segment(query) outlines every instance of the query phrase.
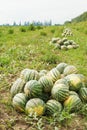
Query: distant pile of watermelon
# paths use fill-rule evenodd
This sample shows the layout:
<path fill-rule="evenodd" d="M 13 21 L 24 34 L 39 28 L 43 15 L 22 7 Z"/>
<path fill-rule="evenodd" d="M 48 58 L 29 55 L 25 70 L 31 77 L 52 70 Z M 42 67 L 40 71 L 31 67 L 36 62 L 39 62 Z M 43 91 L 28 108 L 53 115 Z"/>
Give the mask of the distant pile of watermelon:
<path fill-rule="evenodd" d="M 80 110 L 83 105 L 87 103 L 87 79 L 83 74 L 79 74 L 77 69 L 76 67 L 72 65 L 68 65 L 67 63 L 60 63 L 54 68 L 49 71 L 47 70 L 40 70 L 39 72 L 36 70 L 32 69 L 28 69 L 28 68 L 21 71 L 20 75 L 13 84 L 10 91 L 12 99 L 12 104 L 15 109 L 20 112 L 24 112 L 29 115 L 33 116 L 35 113 L 37 116 L 46 115 L 51 115 L 51 116 L 56 113 L 59 112 L 61 113 L 63 109 L 65 109 L 69 111 L 70 113 Z"/>
<path fill-rule="evenodd" d="M 69 36 L 73 36 L 72 30 L 69 28 L 65 28 L 63 31 L 62 36 L 66 36 L 64 37 Z"/>
<path fill-rule="evenodd" d="M 51 39 L 50 44 L 55 46 L 55 49 L 67 50 L 71 49 L 75 49 L 79 47 L 79 45 L 73 40 L 69 40 L 65 37 L 61 38 L 58 37 L 54 38 L 56 37 L 52 38 L 52 41 Z"/>

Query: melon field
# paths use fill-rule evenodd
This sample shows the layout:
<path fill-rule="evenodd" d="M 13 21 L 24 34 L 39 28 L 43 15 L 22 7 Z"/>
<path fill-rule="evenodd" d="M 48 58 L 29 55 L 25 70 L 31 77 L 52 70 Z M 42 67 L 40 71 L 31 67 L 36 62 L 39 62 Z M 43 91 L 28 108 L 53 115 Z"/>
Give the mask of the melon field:
<path fill-rule="evenodd" d="M 11 94 L 10 91 L 14 81 L 19 77 L 21 71 L 26 68 L 30 69 L 34 69 L 38 71 L 42 70 L 46 70 L 50 71 L 51 69 L 55 67 L 59 64 L 63 62 L 67 64 L 75 66 L 78 70 L 78 73 L 83 75 L 87 77 L 87 26 L 87 22 L 80 22 L 82 23 L 77 23 L 69 24 L 58 26 L 42 26 L 44 27 L 36 26 L 30 26 L 32 27 L 26 26 L 0 26 L 0 130 L 53 130 L 87 130 L 87 106 L 79 111 L 78 112 L 70 113 L 63 111 L 60 115 L 46 116 L 42 116 L 38 117 L 34 115 L 33 117 L 30 117 L 24 113 L 19 112 L 15 110 L 12 104 Z M 52 38 L 57 37 L 63 38 L 62 34 L 64 29 L 65 28 L 70 28 L 72 32 L 73 35 L 69 36 L 65 36 L 70 40 L 72 40 L 76 42 L 79 46 L 79 47 L 75 49 L 61 50 L 56 48 L 52 45 L 49 44 Z M 87 99 L 86 102 L 87 104 Z"/>

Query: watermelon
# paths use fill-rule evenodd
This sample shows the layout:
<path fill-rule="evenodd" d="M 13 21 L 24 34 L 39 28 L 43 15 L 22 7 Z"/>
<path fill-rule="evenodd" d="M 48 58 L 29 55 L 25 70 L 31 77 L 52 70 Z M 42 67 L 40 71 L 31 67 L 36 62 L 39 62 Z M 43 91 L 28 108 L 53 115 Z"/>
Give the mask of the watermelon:
<path fill-rule="evenodd" d="M 47 76 L 43 76 L 39 79 L 39 83 L 42 85 L 44 93 L 45 92 L 51 92 L 51 90 L 53 86 L 53 81 Z"/>
<path fill-rule="evenodd" d="M 64 104 L 64 107 L 70 112 L 75 112 L 81 108 L 82 106 L 82 102 L 80 98 L 76 95 L 71 95 L 65 100 Z"/>
<path fill-rule="evenodd" d="M 14 108 L 20 112 L 25 112 L 25 106 L 28 99 L 26 95 L 23 93 L 19 93 L 17 94 L 13 97 L 12 104 Z"/>
<path fill-rule="evenodd" d="M 56 113 L 60 113 L 62 110 L 62 104 L 59 102 L 53 99 L 51 99 L 47 101 L 46 106 L 46 114 L 48 115 L 52 115 Z"/>
<path fill-rule="evenodd" d="M 72 74 L 65 77 L 66 81 L 67 80 L 70 87 L 69 89 L 73 91 L 77 91 L 83 86 L 82 82 L 78 76 L 76 75 L 78 74 Z"/>
<path fill-rule="evenodd" d="M 10 91 L 12 97 L 13 97 L 18 93 L 19 93 L 23 92 L 25 83 L 24 80 L 23 80 L 20 78 L 18 78 L 13 84 Z"/>
<path fill-rule="evenodd" d="M 74 47 L 71 45 L 67 45 L 67 49 L 72 49 Z"/>
<path fill-rule="evenodd" d="M 74 95 L 79 96 L 78 93 L 77 93 L 74 91 L 69 91 L 69 95 Z"/>
<path fill-rule="evenodd" d="M 72 65 L 67 65 L 69 66 L 65 67 L 63 74 L 66 76 L 70 74 L 76 74 L 78 71 L 76 67 Z"/>
<path fill-rule="evenodd" d="M 48 72 L 47 75 L 47 77 L 48 75 L 50 79 L 54 82 L 59 79 L 61 75 L 60 76 L 60 72 L 56 69 L 58 68 L 54 68 Z"/>
<path fill-rule="evenodd" d="M 39 78 L 39 74 L 36 70 L 30 69 L 25 69 L 21 71 L 20 77 L 26 82 L 28 82 L 30 80 L 38 80 Z"/>
<path fill-rule="evenodd" d="M 87 77 L 86 77 L 82 74 L 77 74 L 77 75 L 80 79 L 81 80 L 84 87 L 87 87 Z"/>
<path fill-rule="evenodd" d="M 43 88 L 40 83 L 36 80 L 31 80 L 27 82 L 24 88 L 24 92 L 29 98 L 33 98 L 40 97 L 41 96 L 43 92 Z"/>
<path fill-rule="evenodd" d="M 39 73 L 39 77 L 45 76 L 48 72 L 47 70 L 41 70 Z"/>
<path fill-rule="evenodd" d="M 84 102 L 87 102 L 87 88 L 86 87 L 82 87 L 81 89 L 80 87 L 79 94 L 81 98 Z"/>
<path fill-rule="evenodd" d="M 67 50 L 67 46 L 65 45 L 61 45 L 61 50 Z"/>
<path fill-rule="evenodd" d="M 34 99 L 30 99 L 26 104 L 25 108 L 26 114 L 31 115 L 32 116 L 36 114 L 38 116 L 42 116 L 45 112 L 45 105 L 44 101 L 38 98 L 32 98 Z"/>
<path fill-rule="evenodd" d="M 25 82 L 29 81 L 29 76 L 31 72 L 31 69 L 27 69 L 27 68 L 23 70 L 22 70 L 20 74 L 20 78 L 22 78 Z"/>
<path fill-rule="evenodd" d="M 56 100 L 61 102 L 66 100 L 69 96 L 69 89 L 67 85 L 63 84 L 57 84 L 55 85 L 54 85 L 51 91 L 52 97 Z"/>
<path fill-rule="evenodd" d="M 64 70 L 67 65 L 68 64 L 61 62 L 63 63 L 58 64 L 56 68 L 57 68 L 60 73 L 63 73 Z"/>
<path fill-rule="evenodd" d="M 69 89 L 69 86 L 68 81 L 64 78 L 60 79 L 55 82 L 55 86 L 57 84 L 65 84 Z"/>

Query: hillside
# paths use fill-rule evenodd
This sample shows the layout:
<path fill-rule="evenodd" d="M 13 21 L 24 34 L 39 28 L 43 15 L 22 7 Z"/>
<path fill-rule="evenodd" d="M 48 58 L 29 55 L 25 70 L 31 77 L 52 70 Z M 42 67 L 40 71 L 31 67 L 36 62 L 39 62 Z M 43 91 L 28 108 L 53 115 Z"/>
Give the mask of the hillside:
<path fill-rule="evenodd" d="M 72 19 L 71 22 L 80 22 L 87 21 L 87 12 L 85 12 L 80 15 Z"/>
<path fill-rule="evenodd" d="M 30 29 L 29 26 L 0 26 L 0 130 L 53 130 L 87 130 L 87 108 L 82 110 L 76 114 L 75 113 L 71 114 L 64 112 L 62 113 L 61 118 L 57 117 L 55 114 L 53 118 L 51 117 L 38 117 L 34 116 L 33 118 L 27 116 L 23 113 L 18 112 L 13 108 L 10 90 L 14 81 L 20 76 L 20 72 L 25 68 L 34 69 L 38 71 L 45 69 L 49 71 L 50 70 L 58 65 L 59 63 L 64 62 L 68 64 L 73 65 L 77 68 L 80 74 L 82 74 L 87 77 L 87 31 L 85 27 L 87 26 L 87 22 L 82 22 L 80 23 L 75 23 L 66 25 L 66 28 L 70 28 L 72 30 L 73 34 L 73 35 L 67 37 L 68 39 L 73 40 L 77 43 L 79 44 L 79 48 L 75 49 L 67 50 L 69 51 L 55 49 L 54 46 L 49 44 L 50 40 L 54 37 L 62 37 L 61 35 L 65 27 L 63 26 L 51 26 L 45 27 L 47 26 L 40 28 L 34 27 Z"/>

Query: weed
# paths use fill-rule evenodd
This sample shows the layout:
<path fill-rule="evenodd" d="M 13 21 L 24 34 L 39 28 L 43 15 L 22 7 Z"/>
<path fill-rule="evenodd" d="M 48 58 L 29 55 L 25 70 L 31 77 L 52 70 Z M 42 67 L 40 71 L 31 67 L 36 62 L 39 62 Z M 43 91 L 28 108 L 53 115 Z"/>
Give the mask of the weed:
<path fill-rule="evenodd" d="M 7 56 L 9 55 L 2 55 L 0 58 L 0 65 L 1 67 L 6 66 L 8 66 L 10 63 L 10 57 Z"/>
<path fill-rule="evenodd" d="M 44 28 L 41 26 L 37 26 L 38 31 L 39 30 Z"/>
<path fill-rule="evenodd" d="M 56 113 L 53 115 L 54 121 L 54 122 L 58 122 L 63 125 L 66 125 L 66 127 L 68 123 L 69 125 L 70 120 L 71 122 L 72 116 L 69 112 L 67 109 L 67 112 L 64 108 L 63 111 L 60 113 Z"/>
<path fill-rule="evenodd" d="M 87 36 L 87 30 L 85 28 L 84 32 Z"/>
<path fill-rule="evenodd" d="M 2 32 L 0 30 L 0 38 L 2 36 Z"/>
<path fill-rule="evenodd" d="M 45 36 L 47 36 L 47 33 L 42 31 L 41 30 L 40 35 Z"/>
<path fill-rule="evenodd" d="M 30 24 L 28 28 L 28 30 L 33 31 L 36 29 L 34 25 L 32 24 Z"/>
<path fill-rule="evenodd" d="M 51 33 L 55 33 L 55 29 L 53 29 L 52 28 Z"/>
<path fill-rule="evenodd" d="M 83 106 L 81 110 L 78 112 L 85 117 L 87 120 L 87 104 L 83 104 Z"/>
<path fill-rule="evenodd" d="M 9 29 L 8 32 L 8 34 L 13 34 L 14 32 L 14 30 L 13 29 Z"/>
<path fill-rule="evenodd" d="M 20 30 L 22 32 L 26 32 L 26 29 L 23 27 L 21 27 Z"/>
<path fill-rule="evenodd" d="M 41 58 L 43 62 L 47 62 L 49 64 L 55 64 L 59 61 L 60 61 L 58 56 L 57 55 L 46 53 L 48 54 L 46 54 Z"/>
<path fill-rule="evenodd" d="M 43 125 L 42 118 L 40 118 L 37 123 L 37 129 L 39 130 L 43 130 L 44 129 Z"/>

